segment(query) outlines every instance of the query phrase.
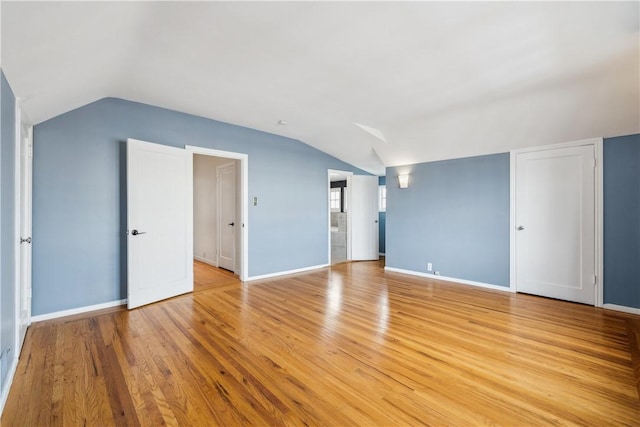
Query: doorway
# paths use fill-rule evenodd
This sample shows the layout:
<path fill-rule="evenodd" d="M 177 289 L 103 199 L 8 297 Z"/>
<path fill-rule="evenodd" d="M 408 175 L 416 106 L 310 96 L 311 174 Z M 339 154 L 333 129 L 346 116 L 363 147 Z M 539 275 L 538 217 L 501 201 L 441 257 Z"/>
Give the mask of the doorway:
<path fill-rule="evenodd" d="M 241 254 L 236 270 L 243 281 L 247 274 L 247 255 L 246 244 L 247 234 L 244 230 L 247 210 L 245 201 L 248 156 L 240 154 L 188 146 L 184 149 L 129 139 L 127 145 L 127 225 L 133 230 L 127 230 L 127 248 L 128 308 L 132 308 L 169 297 L 193 291 L 194 285 L 194 235 L 193 222 L 194 218 L 193 157 L 197 154 L 216 157 L 225 157 L 227 162 L 239 161 L 240 182 L 241 196 L 236 200 L 241 200 L 241 230 L 237 234 L 240 243 L 236 246 Z M 168 189 L 161 193 L 153 190 L 158 186 Z M 216 194 L 214 190 L 206 199 L 215 199 Z"/>
<path fill-rule="evenodd" d="M 350 228 L 349 203 L 351 196 L 351 189 L 350 185 L 352 173 L 343 171 L 329 170 L 328 175 L 329 181 L 329 260 L 331 265 L 342 263 L 351 259 L 350 250 L 351 243 L 350 238 Z"/>
<path fill-rule="evenodd" d="M 194 259 L 214 267 L 222 268 L 238 274 L 236 267 L 238 241 L 236 223 L 239 223 L 236 213 L 238 210 L 236 204 L 238 199 L 237 194 L 237 160 L 220 157 L 195 154 L 194 159 L 194 199 Z"/>
<path fill-rule="evenodd" d="M 601 265 L 601 211 L 601 175 L 600 166 L 601 140 L 590 140 L 553 146 L 513 151 L 511 155 L 512 173 L 512 222 L 511 233 L 512 255 L 512 286 L 515 291 L 598 306 L 602 304 Z"/>
<path fill-rule="evenodd" d="M 247 196 L 248 156 L 244 154 L 191 146 L 184 147 L 194 153 L 194 261 L 205 264 L 213 268 L 223 268 L 235 274 L 243 281 L 248 277 L 248 209 Z"/>

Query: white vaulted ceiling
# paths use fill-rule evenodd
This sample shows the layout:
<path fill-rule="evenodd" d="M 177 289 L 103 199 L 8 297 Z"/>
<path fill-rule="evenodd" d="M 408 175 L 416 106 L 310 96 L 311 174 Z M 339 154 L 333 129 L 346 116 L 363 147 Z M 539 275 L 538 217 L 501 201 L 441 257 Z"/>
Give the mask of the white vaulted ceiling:
<path fill-rule="evenodd" d="M 585 2 L 555 3 L 325 2 L 2 2 L 2 68 L 29 118 L 35 124 L 104 97 L 117 97 L 164 107 L 294 138 L 370 172 L 382 174 L 388 166 L 507 151 L 516 148 L 640 132 L 640 64 L 639 2 Z M 288 126 L 278 126 L 278 120 L 287 120 Z"/>

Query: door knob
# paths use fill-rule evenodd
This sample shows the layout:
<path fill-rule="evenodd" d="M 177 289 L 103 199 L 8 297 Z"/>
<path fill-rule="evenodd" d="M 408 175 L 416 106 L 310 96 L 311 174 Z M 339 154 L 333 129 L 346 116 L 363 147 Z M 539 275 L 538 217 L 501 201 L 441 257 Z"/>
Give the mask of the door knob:
<path fill-rule="evenodd" d="M 517 230 L 520 231 L 524 230 L 524 226 L 519 226 L 518 225 Z"/>
<path fill-rule="evenodd" d="M 135 236 L 138 235 L 142 234 L 146 234 L 146 232 L 142 232 L 137 230 L 138 229 L 134 229 L 131 234 Z"/>
<path fill-rule="evenodd" d="M 30 238 L 32 237 L 27 237 L 29 238 L 24 239 L 26 238 L 21 238 L 20 241 L 21 244 L 26 242 L 26 243 L 30 244 L 32 239 Z"/>
<path fill-rule="evenodd" d="M 236 223 L 232 222 L 227 225 L 231 226 L 234 226 L 235 224 Z"/>

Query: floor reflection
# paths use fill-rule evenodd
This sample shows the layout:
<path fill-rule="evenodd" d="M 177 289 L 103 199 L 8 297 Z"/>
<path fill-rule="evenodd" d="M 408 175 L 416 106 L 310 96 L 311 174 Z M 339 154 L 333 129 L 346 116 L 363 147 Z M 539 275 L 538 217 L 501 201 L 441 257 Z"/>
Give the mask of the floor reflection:
<path fill-rule="evenodd" d="M 325 306 L 325 313 L 323 325 L 323 331 L 332 335 L 339 323 L 339 319 L 342 307 L 343 297 L 343 279 L 341 274 L 336 274 L 332 272 L 330 281 L 329 281 L 326 289 Z"/>

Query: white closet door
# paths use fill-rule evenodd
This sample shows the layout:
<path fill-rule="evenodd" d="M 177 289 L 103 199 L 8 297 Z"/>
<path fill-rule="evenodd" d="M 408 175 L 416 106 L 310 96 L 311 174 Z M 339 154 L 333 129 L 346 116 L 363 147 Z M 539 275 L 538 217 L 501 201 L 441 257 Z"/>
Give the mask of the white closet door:
<path fill-rule="evenodd" d="M 595 191 L 595 178 L 594 145 L 518 153 L 516 158 L 516 291 L 594 305 L 595 301 L 595 260 L 596 256 Z"/>

